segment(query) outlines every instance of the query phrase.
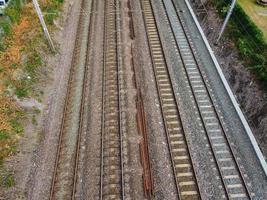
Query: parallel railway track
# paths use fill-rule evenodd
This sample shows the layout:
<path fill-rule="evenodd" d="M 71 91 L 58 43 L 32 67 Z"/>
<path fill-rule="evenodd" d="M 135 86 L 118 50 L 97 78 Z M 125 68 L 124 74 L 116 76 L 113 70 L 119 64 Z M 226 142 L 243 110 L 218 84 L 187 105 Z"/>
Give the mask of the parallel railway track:
<path fill-rule="evenodd" d="M 170 1 L 176 12 L 176 18 L 169 15 L 170 9 L 166 7 L 166 1 L 160 1 L 165 10 L 166 21 L 169 25 L 170 32 L 174 42 L 178 58 L 180 59 L 188 81 L 188 87 L 191 91 L 193 100 L 195 101 L 199 115 L 199 120 L 203 125 L 204 133 L 208 139 L 208 145 L 215 161 L 216 167 L 223 185 L 224 194 L 221 198 L 234 199 L 252 199 L 252 195 L 249 190 L 248 185 L 243 174 L 228 137 L 222 121 L 217 110 L 214 106 L 214 101 L 206 84 L 203 73 L 200 69 L 199 62 L 192 47 L 192 43 L 189 37 L 185 26 L 177 9 L 172 1 Z M 201 198 L 196 175 L 194 172 L 194 165 L 191 159 L 190 149 L 187 147 L 184 155 L 179 158 L 180 155 L 177 156 L 173 153 L 186 144 L 187 146 L 186 137 L 182 131 L 180 136 L 180 140 L 170 134 L 170 124 L 175 124 L 177 130 L 183 130 L 183 126 L 179 117 L 179 113 L 178 104 L 175 100 L 175 95 L 172 88 L 172 81 L 169 74 L 159 32 L 153 11 L 153 7 L 150 0 L 140 0 L 144 14 L 144 18 L 152 61 L 158 89 L 163 117 L 168 138 L 170 152 L 173 164 L 173 167 L 176 178 L 177 189 L 180 199 L 199 199 Z M 185 182 L 179 177 L 186 175 L 176 168 L 179 165 L 188 171 L 187 176 L 193 178 L 193 180 Z M 187 192 L 183 185 L 195 186 Z M 176 148 L 173 144 L 177 144 Z"/>
<path fill-rule="evenodd" d="M 102 113 L 101 143 L 100 168 L 99 199 L 124 199 L 124 174 L 122 125 L 121 108 L 121 82 L 122 77 L 120 73 L 122 69 L 121 67 L 120 42 L 120 5 L 118 0 L 105 0 L 104 5 L 105 10 L 104 19 L 103 58 Z M 64 112 L 61 126 L 59 142 L 55 166 L 50 195 L 50 199 L 75 199 L 75 197 L 80 146 L 80 140 L 85 94 L 87 83 L 86 75 L 88 70 L 88 45 L 91 38 L 92 18 L 95 0 L 83 0 L 82 4 L 83 10 L 80 16 L 71 69 L 68 84 L 67 95 L 64 108 Z"/>
<path fill-rule="evenodd" d="M 205 80 L 201 65 L 193 48 L 193 44 L 188 33 L 187 29 L 173 0 L 158 0 L 163 8 L 166 22 L 169 27 L 169 34 L 173 41 L 172 46 L 175 50 L 180 63 L 185 75 L 192 99 L 199 117 L 199 122 L 203 130 L 202 134 L 207 138 L 207 144 L 214 160 L 214 164 L 223 188 L 219 188 L 223 191 L 222 199 L 253 199 L 253 194 L 250 190 L 248 182 L 243 172 L 230 141 L 225 126 L 217 109 L 210 89 Z M 125 194 L 124 145 L 122 118 L 122 105 L 121 100 L 123 91 L 122 86 L 122 69 L 121 47 L 120 0 L 104 0 L 103 72 L 102 83 L 102 110 L 100 154 L 100 166 L 99 199 L 127 199 Z M 180 114 L 179 103 L 176 96 L 163 45 L 158 23 L 155 18 L 153 0 L 139 0 L 143 11 L 143 16 L 148 44 L 157 90 L 160 102 L 160 107 L 169 150 L 178 198 L 181 200 L 202 199 L 203 195 L 199 183 L 197 169 L 192 157 L 193 151 L 189 144 L 190 135 L 186 133 Z M 91 38 L 92 17 L 94 9 L 94 0 L 83 0 L 82 7 L 91 15 L 81 14 L 80 16 L 68 87 L 61 128 L 53 178 L 50 195 L 50 199 L 75 199 L 81 133 L 87 82 L 86 76 L 88 69 L 88 45 Z M 144 190 L 149 198 L 153 198 L 153 179 L 151 171 L 148 146 L 146 144 L 143 153 L 144 168 L 148 170 L 149 178 L 144 179 Z M 143 105 L 140 104 L 141 115 L 142 123 L 145 125 Z M 170 9 L 175 10 L 176 16 L 170 15 Z M 146 132 L 145 127 L 140 127 L 141 132 Z M 148 143 L 146 136 L 144 143 Z"/>
<path fill-rule="evenodd" d="M 171 28 L 171 31 L 173 35 L 179 55 L 182 61 L 185 72 L 195 101 L 198 108 L 199 115 L 205 131 L 210 147 L 212 153 L 225 189 L 225 197 L 229 199 L 252 199 L 248 186 L 232 147 L 220 116 L 215 106 L 215 104 L 209 89 L 204 78 L 203 72 L 201 70 L 199 63 L 193 50 L 193 45 L 189 38 L 186 27 L 173 1 L 171 0 L 172 6 L 176 9 L 177 18 L 172 20 L 168 13 L 168 10 L 166 6 L 166 2 L 162 1 L 167 18 Z M 175 21 L 176 32 L 173 28 Z"/>
<path fill-rule="evenodd" d="M 124 199 L 125 195 L 124 188 L 124 173 L 123 150 L 123 144 L 121 108 L 121 83 L 120 72 L 121 70 L 119 42 L 120 44 L 120 35 L 118 32 L 120 31 L 119 10 L 120 5 L 118 0 L 105 0 L 104 29 L 104 44 L 103 48 L 104 54 L 103 79 L 102 102 L 103 100 L 102 115 L 102 123 L 101 146 L 101 160 L 100 199 Z"/>
<path fill-rule="evenodd" d="M 162 44 L 161 43 L 150 0 L 141 0 L 141 4 L 143 12 L 143 16 L 145 24 L 150 51 L 157 88 L 160 100 L 162 115 L 164 121 L 165 129 L 167 135 L 167 139 L 170 152 L 176 185 L 177 191 L 178 196 L 179 194 L 179 199 L 200 199 L 201 197 L 200 192 L 198 187 L 196 175 L 189 148 L 187 139 L 183 129 L 183 125 L 181 122 L 178 106 L 175 96 L 172 84 L 162 48 Z"/>
<path fill-rule="evenodd" d="M 82 0 L 82 6 L 85 12 L 92 14 L 86 15 L 85 13 L 81 13 L 80 15 L 77 33 L 69 78 L 63 116 L 61 125 L 58 145 L 55 165 L 54 168 L 54 173 L 50 193 L 50 199 L 75 199 L 77 172 L 80 148 L 80 140 L 81 128 L 83 120 L 83 116 L 85 93 L 87 83 L 86 76 L 88 68 L 87 62 L 88 48 L 88 44 L 91 36 L 90 32 L 92 23 L 91 16 L 92 18 L 93 0 Z"/>

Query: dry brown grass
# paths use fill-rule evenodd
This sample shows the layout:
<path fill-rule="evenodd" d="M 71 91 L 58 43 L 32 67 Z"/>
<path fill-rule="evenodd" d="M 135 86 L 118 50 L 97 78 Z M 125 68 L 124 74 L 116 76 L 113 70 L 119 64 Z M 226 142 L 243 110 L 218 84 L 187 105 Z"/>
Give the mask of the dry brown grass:
<path fill-rule="evenodd" d="M 20 109 L 12 98 L 14 94 L 10 94 L 6 95 L 7 91 L 12 84 L 16 86 L 17 83 L 16 76 L 14 76 L 15 71 L 20 70 L 24 70 L 24 59 L 28 56 L 26 51 L 29 41 L 30 41 L 39 34 L 41 30 L 39 25 L 38 20 L 31 4 L 25 5 L 21 15 L 21 18 L 18 24 L 14 24 L 12 28 L 12 34 L 6 37 L 3 42 L 5 47 L 6 47 L 4 51 L 0 51 L 0 65 L 1 69 L 0 74 L 0 137 L 0 161 L 14 153 L 14 147 L 17 141 L 20 136 L 21 129 L 21 125 L 17 122 L 19 119 L 18 112 Z"/>
<path fill-rule="evenodd" d="M 23 51 L 26 47 L 27 46 L 27 42 L 30 41 L 39 30 L 40 29 L 39 27 L 38 20 L 31 4 L 27 4 L 23 10 L 22 17 L 19 23 L 19 24 L 14 25 L 12 29 L 12 35 L 5 38 L 4 43 L 7 47 L 4 52 L 0 52 L 0 59 L 1 67 L 5 69 L 0 73 L 0 79 L 2 80 L 6 78 L 7 77 L 12 77 L 13 74 L 15 69 L 14 66 L 22 66 L 23 62 L 22 57 Z M 4 81 L 0 82 L 0 93 L 1 93 L 5 90 L 5 86 L 3 82 Z"/>

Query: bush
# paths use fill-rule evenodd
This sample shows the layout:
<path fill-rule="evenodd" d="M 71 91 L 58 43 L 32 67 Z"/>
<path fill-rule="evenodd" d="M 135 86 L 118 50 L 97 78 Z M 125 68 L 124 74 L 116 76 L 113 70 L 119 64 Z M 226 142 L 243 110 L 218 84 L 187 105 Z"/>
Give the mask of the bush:
<path fill-rule="evenodd" d="M 35 75 L 37 68 L 41 66 L 42 64 L 42 60 L 40 56 L 37 52 L 33 52 L 29 57 L 26 62 L 25 65 L 25 69 L 28 74 L 32 77 L 35 77 Z"/>
<path fill-rule="evenodd" d="M 51 0 L 48 2 L 43 6 L 42 7 L 43 12 L 45 13 L 44 17 L 46 22 L 48 23 L 46 24 L 52 25 L 55 18 L 57 18 L 59 16 L 59 12 L 61 4 L 65 1 L 63 0 Z"/>
<path fill-rule="evenodd" d="M 18 98 L 23 98 L 28 97 L 29 93 L 29 92 L 28 88 L 26 88 L 23 86 L 18 86 L 17 88 L 16 86 L 15 93 Z"/>
<path fill-rule="evenodd" d="M 240 5 L 237 4 L 233 12 L 233 15 L 230 20 L 228 28 L 228 32 L 229 36 L 236 44 L 241 56 L 243 57 L 246 63 L 251 70 L 256 73 L 260 80 L 262 80 L 266 85 L 267 83 L 267 45 L 264 39 L 263 32 L 259 29 L 245 12 Z M 220 17 L 225 17 L 227 10 L 226 8 L 230 5 L 230 1 L 215 0 L 214 2 L 215 6 L 219 12 Z"/>
<path fill-rule="evenodd" d="M 10 35 L 11 33 L 11 24 L 9 20 L 7 19 L 2 20 L 4 21 L 0 21 L 0 30 L 1 28 L 0 32 L 2 32 L 0 35 L 6 35 Z M 1 39 L 2 37 L 0 36 L 0 37 Z"/>
<path fill-rule="evenodd" d="M 54 19 L 58 17 L 58 10 L 54 8 L 46 8 L 45 21 L 48 23 L 46 24 L 53 25 Z"/>
<path fill-rule="evenodd" d="M 6 140 L 10 138 L 10 137 L 9 133 L 5 130 L 0 130 L 0 142 L 2 140 Z"/>
<path fill-rule="evenodd" d="M 5 16 L 0 21 L 0 51 L 4 51 L 5 47 L 5 46 L 3 43 L 3 39 L 7 34 L 7 36 L 11 34 L 12 32 L 12 23 L 18 23 L 21 17 L 21 11 L 22 5 L 21 0 L 11 0 L 10 4 L 9 5 L 5 10 L 4 12 Z"/>
<path fill-rule="evenodd" d="M 21 14 L 22 4 L 21 0 L 12 0 L 10 4 L 5 10 L 5 15 L 9 17 L 13 24 L 14 23 L 18 23 L 20 19 Z"/>
<path fill-rule="evenodd" d="M 2 169 L 0 168 L 1 169 L 0 174 L 0 186 L 4 187 L 5 188 L 9 188 L 15 185 L 15 180 L 13 175 L 14 174 L 10 172 L 5 169 Z"/>

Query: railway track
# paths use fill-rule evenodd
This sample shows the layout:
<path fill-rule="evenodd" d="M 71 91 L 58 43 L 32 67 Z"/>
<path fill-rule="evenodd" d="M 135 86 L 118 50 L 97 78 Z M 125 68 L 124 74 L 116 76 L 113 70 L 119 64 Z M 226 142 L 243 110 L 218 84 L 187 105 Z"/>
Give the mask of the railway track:
<path fill-rule="evenodd" d="M 146 36 L 160 107 L 166 138 L 173 176 L 168 177 L 175 185 L 175 189 L 171 183 L 165 191 L 154 191 L 154 184 L 157 188 L 159 183 L 169 172 L 165 172 L 160 176 L 154 176 L 154 161 L 149 158 L 162 158 L 165 153 L 159 156 L 155 155 L 158 151 L 150 151 L 161 147 L 149 146 L 150 141 L 149 132 L 150 128 L 146 117 L 145 106 L 150 103 L 144 97 L 142 93 L 146 91 L 141 84 L 141 80 L 145 79 L 149 70 L 141 72 L 138 76 L 145 75 L 137 82 L 134 63 L 133 42 L 131 47 L 136 95 L 136 126 L 139 136 L 130 138 L 135 146 L 138 142 L 140 149 L 140 160 L 135 161 L 138 165 L 137 169 L 132 169 L 128 164 L 134 160 L 127 155 L 131 148 L 127 146 L 127 125 L 133 125 L 134 130 L 134 123 L 127 123 L 126 105 L 131 105 L 126 100 L 126 89 L 124 81 L 130 77 L 124 76 L 125 63 L 122 56 L 127 56 L 127 49 L 122 47 L 124 38 L 122 32 L 126 27 L 120 16 L 127 16 L 122 11 L 125 5 L 119 0 L 106 0 L 102 1 L 88 0 L 82 0 L 82 6 L 83 12 L 80 14 L 74 52 L 71 65 L 63 116 L 61 124 L 52 180 L 49 199 L 75 199 L 91 197 L 102 200 L 117 199 L 131 199 L 132 194 L 141 182 L 133 182 L 131 178 L 142 170 L 143 186 L 144 194 L 137 194 L 146 199 L 153 199 L 155 194 L 164 197 L 169 190 L 175 190 L 178 200 L 198 200 L 211 198 L 236 200 L 256 199 L 248 176 L 237 155 L 236 149 L 232 144 L 225 124 L 208 81 L 202 64 L 198 57 L 188 30 L 176 0 L 139 0 L 141 7 Z M 92 123 L 84 118 L 91 113 L 88 105 L 94 105 L 97 112 L 101 103 L 102 109 Z M 101 101 L 97 97 L 92 104 L 87 102 L 89 92 L 91 88 L 103 95 Z M 94 124 L 92 128 L 95 137 L 87 133 L 87 124 Z M 134 23 L 131 22 L 132 34 L 130 39 L 135 40 Z M 178 63 L 178 74 L 172 74 L 173 68 Z M 99 73 L 95 81 L 88 80 L 89 75 L 93 76 Z M 99 66 L 98 71 L 91 72 L 90 66 Z M 93 43 L 97 43 L 97 52 L 91 49 Z M 194 148 L 194 144 L 203 151 L 198 154 Z M 88 151 L 90 158 L 82 158 Z M 185 105 L 189 107 L 188 111 L 184 109 Z M 91 59 L 97 54 L 97 59 Z M 143 38 L 136 37 L 143 42 Z M 190 119 L 185 118 L 191 114 Z M 171 52 L 166 48 L 172 48 Z M 159 168 L 163 167 L 160 162 Z M 176 87 L 177 82 L 181 84 Z M 200 155 L 200 160 L 196 155 Z M 138 168 L 141 163 L 142 168 Z"/>
<path fill-rule="evenodd" d="M 173 39 L 174 47 L 181 62 L 188 81 L 188 87 L 192 94 L 192 99 L 195 103 L 199 116 L 199 120 L 203 127 L 203 132 L 208 139 L 207 142 L 213 157 L 220 178 L 223 184 L 224 195 L 221 198 L 234 199 L 252 199 L 253 194 L 250 193 L 246 178 L 243 174 L 228 137 L 221 118 L 215 106 L 212 96 L 204 78 L 203 72 L 200 70 L 200 66 L 192 46 L 193 46 L 185 25 L 176 6 L 172 0 L 168 1 L 160 1 L 165 11 L 166 22 L 169 26 L 170 32 Z M 183 164 L 185 159 L 191 157 L 188 146 L 184 157 L 175 161 L 174 151 L 172 144 L 186 144 L 186 135 L 182 133 L 180 138 L 184 138 L 184 141 L 172 141 L 167 120 L 174 124 L 180 124 L 176 128 L 182 131 L 182 124 L 179 115 L 178 105 L 175 101 L 175 94 L 173 93 L 171 80 L 160 39 L 159 32 L 153 11 L 153 7 L 150 0 L 141 0 L 142 8 L 144 12 L 144 19 L 146 26 L 150 50 L 160 99 L 163 118 L 165 122 L 165 127 L 168 137 L 171 157 L 172 159 L 174 172 L 176 175 L 176 181 L 178 193 L 181 199 L 192 198 L 190 195 L 197 199 L 202 198 L 197 187 L 197 176 L 191 171 L 194 171 L 194 166 L 192 161 L 184 166 L 191 166 L 188 170 L 194 179 L 190 183 L 195 186 L 188 194 L 188 196 L 183 195 L 183 189 L 179 181 L 179 172 L 176 168 L 176 165 Z M 169 13 L 171 9 L 175 9 L 176 13 L 176 18 Z M 172 112 L 166 112 L 166 108 L 171 108 Z M 171 4 L 174 8 L 169 8 Z M 176 113 L 172 111 L 177 110 Z"/>
<path fill-rule="evenodd" d="M 228 137 L 221 118 L 215 106 L 213 98 L 204 78 L 204 74 L 201 70 L 199 62 L 193 50 L 193 45 L 184 23 L 181 19 L 181 17 L 173 1 L 171 0 L 172 6 L 176 10 L 177 18 L 170 19 L 166 2 L 162 1 L 168 21 L 172 26 L 170 26 L 175 40 L 177 50 L 182 61 L 183 65 L 193 96 L 193 98 L 196 103 L 200 117 L 202 123 L 207 137 L 209 145 L 220 175 L 220 177 L 223 183 L 225 192 L 225 197 L 229 199 L 252 199 L 247 183 L 243 174 Z M 174 21 L 175 23 L 176 31 L 173 30 Z"/>
<path fill-rule="evenodd" d="M 80 14 L 76 40 L 75 45 L 70 72 L 65 103 L 63 116 L 60 131 L 55 165 L 54 168 L 54 173 L 51 185 L 50 195 L 50 199 L 75 199 L 77 172 L 80 148 L 80 140 L 81 128 L 83 120 L 83 116 L 85 92 L 87 84 L 86 76 L 88 68 L 87 62 L 88 48 L 88 44 L 90 40 L 91 34 L 90 35 L 92 22 L 91 18 L 92 16 L 93 0 L 82 0 L 82 6 L 85 12 Z M 92 13 L 88 15 L 84 13 Z"/>
<path fill-rule="evenodd" d="M 176 100 L 172 84 L 162 48 L 162 46 L 150 1 L 148 0 L 141 0 L 141 5 L 143 12 L 143 16 L 145 24 L 150 51 L 157 88 L 160 100 L 162 115 L 164 122 L 170 154 L 176 184 L 177 192 L 179 199 L 201 199 L 200 191 L 198 187 L 196 175 L 189 148 L 187 139 L 183 129 L 183 125 L 181 122 L 178 106 L 178 102 Z"/>
<path fill-rule="evenodd" d="M 120 23 L 119 19 L 120 11 L 119 12 L 120 5 L 118 0 L 106 0 L 104 5 L 105 9 L 104 24 L 104 42 L 103 49 L 104 53 L 103 80 L 103 84 L 102 99 L 103 103 L 102 112 L 102 121 L 101 144 L 101 160 L 100 199 L 124 199 L 125 195 L 124 182 L 124 172 L 123 149 L 123 140 L 121 108 L 121 81 L 120 70 L 121 72 L 120 51 L 119 45 L 120 43 Z"/>

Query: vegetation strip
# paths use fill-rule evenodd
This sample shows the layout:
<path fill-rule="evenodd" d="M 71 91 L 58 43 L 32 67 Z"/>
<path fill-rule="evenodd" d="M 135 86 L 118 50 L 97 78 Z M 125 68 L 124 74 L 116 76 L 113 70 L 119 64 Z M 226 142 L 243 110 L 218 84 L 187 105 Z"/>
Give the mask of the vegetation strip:
<path fill-rule="evenodd" d="M 238 3 L 233 12 L 233 16 L 231 17 L 230 22 L 227 29 L 227 33 L 228 37 L 235 43 L 239 51 L 240 55 L 244 60 L 246 65 L 251 71 L 255 73 L 260 80 L 267 86 L 267 44 L 264 38 L 263 32 L 259 29 Z M 227 10 L 227 6 L 229 6 L 230 1 L 214 0 L 213 4 L 218 11 L 220 16 L 223 17 L 226 15 Z"/>
<path fill-rule="evenodd" d="M 27 118 L 27 113 L 19 106 L 17 102 L 26 98 L 33 98 L 40 102 L 42 98 L 43 92 L 39 89 L 36 86 L 39 81 L 40 76 L 48 76 L 40 72 L 42 67 L 45 65 L 45 61 L 41 59 L 41 54 L 44 53 L 49 55 L 49 50 L 45 40 L 36 14 L 30 1 L 12 0 L 9 5 L 4 11 L 4 15 L 0 17 L 0 102 L 0 174 L 0 186 L 7 187 L 13 186 L 15 182 L 9 169 L 4 169 L 3 165 L 4 159 L 14 155 L 17 151 L 17 145 L 19 138 L 23 136 L 24 128 L 22 122 L 22 120 Z M 54 20 L 59 16 L 59 12 L 63 2 L 63 0 L 48 0 L 41 2 L 41 7 L 45 14 L 45 19 L 50 29 L 54 29 Z M 33 108 L 34 114 L 39 114 L 40 112 L 37 108 Z M 34 117 L 32 120 L 33 125 L 37 124 Z"/>

